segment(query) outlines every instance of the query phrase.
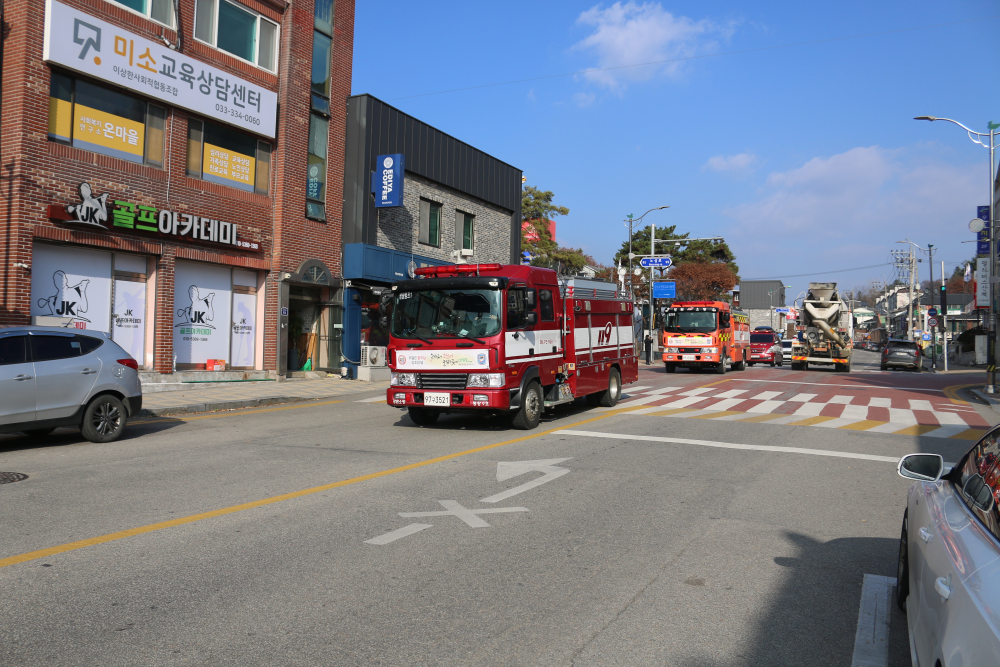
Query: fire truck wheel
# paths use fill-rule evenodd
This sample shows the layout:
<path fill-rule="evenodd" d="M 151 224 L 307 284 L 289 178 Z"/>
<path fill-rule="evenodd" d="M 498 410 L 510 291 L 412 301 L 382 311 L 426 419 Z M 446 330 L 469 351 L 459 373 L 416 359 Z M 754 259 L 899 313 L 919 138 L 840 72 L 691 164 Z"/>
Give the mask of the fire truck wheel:
<path fill-rule="evenodd" d="M 676 372 L 677 367 L 675 363 L 665 363 L 665 372 L 668 373 L 672 373 Z"/>
<path fill-rule="evenodd" d="M 598 394 L 599 398 L 599 405 L 602 407 L 614 407 L 618 402 L 621 396 L 621 380 L 619 372 L 616 368 L 611 368 L 609 375 L 609 382 L 607 390 Z"/>
<path fill-rule="evenodd" d="M 738 371 L 742 371 L 746 370 L 747 364 L 745 356 L 745 352 L 741 354 L 741 360 L 737 363 L 733 363 L 732 370 Z"/>
<path fill-rule="evenodd" d="M 721 355 L 720 361 L 715 367 L 715 374 L 726 374 L 727 367 L 726 369 L 727 359 L 725 355 Z"/>
<path fill-rule="evenodd" d="M 430 425 L 436 422 L 440 413 L 424 408 L 409 407 L 408 410 L 408 414 L 412 422 L 419 426 Z"/>
<path fill-rule="evenodd" d="M 511 424 L 513 428 L 520 430 L 531 430 L 537 427 L 539 423 L 543 408 L 543 402 L 541 389 L 538 383 L 533 381 L 529 383 L 521 397 L 521 405 L 514 415 Z"/>

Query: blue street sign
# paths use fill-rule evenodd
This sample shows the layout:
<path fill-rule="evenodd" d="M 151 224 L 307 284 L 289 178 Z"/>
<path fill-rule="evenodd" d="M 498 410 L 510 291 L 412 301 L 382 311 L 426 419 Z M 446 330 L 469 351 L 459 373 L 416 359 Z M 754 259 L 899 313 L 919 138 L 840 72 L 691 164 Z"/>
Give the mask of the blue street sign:
<path fill-rule="evenodd" d="M 403 188 L 405 175 L 404 170 L 404 154 L 399 154 L 379 155 L 376 160 L 376 169 L 372 172 L 371 183 L 371 190 L 375 195 L 375 204 L 377 208 L 403 206 Z"/>
<path fill-rule="evenodd" d="M 663 298 L 664 299 L 672 299 L 676 298 L 676 282 L 653 282 L 653 292 L 652 297 L 655 299 Z"/>
<path fill-rule="evenodd" d="M 672 259 L 668 256 L 657 256 L 655 257 L 645 257 L 640 260 L 640 266 L 647 268 L 651 267 L 668 268 L 672 265 Z"/>
<path fill-rule="evenodd" d="M 928 334 L 926 333 L 922 335 L 922 339 L 925 341 L 930 341 L 931 339 L 931 334 Z"/>
<path fill-rule="evenodd" d="M 977 206 L 977 217 L 985 222 L 990 223 L 990 208 L 987 204 L 987 206 Z"/>
<path fill-rule="evenodd" d="M 778 313 L 786 313 L 790 312 L 790 309 L 786 307 L 777 307 L 779 308 L 775 308 L 775 312 Z"/>
<path fill-rule="evenodd" d="M 990 227 L 986 226 L 984 229 L 977 233 L 977 240 L 982 241 L 986 241 L 990 240 Z"/>
<path fill-rule="evenodd" d="M 930 308 L 928 311 L 928 315 L 931 317 L 935 317 L 938 313 L 938 310 L 935 308 Z"/>
<path fill-rule="evenodd" d="M 977 248 L 976 253 L 982 255 L 990 255 L 990 241 L 977 241 Z"/>

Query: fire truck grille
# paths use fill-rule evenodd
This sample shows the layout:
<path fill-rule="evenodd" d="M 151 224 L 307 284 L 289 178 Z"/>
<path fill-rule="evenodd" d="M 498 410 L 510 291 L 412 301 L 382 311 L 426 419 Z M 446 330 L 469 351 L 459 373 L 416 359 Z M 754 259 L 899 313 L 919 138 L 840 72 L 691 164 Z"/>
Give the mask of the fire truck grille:
<path fill-rule="evenodd" d="M 701 348 L 680 348 L 681 353 L 699 353 L 701 352 Z"/>
<path fill-rule="evenodd" d="M 465 389 L 468 375 L 464 373 L 459 374 L 451 373 L 427 373 L 425 374 L 417 374 L 417 387 L 422 389 L 439 390 L 458 390 Z"/>

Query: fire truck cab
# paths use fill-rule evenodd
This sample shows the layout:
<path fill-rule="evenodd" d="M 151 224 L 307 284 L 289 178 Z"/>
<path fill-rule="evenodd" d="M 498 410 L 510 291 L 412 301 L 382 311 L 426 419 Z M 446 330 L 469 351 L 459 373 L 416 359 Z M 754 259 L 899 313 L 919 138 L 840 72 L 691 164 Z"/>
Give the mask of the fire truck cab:
<path fill-rule="evenodd" d="M 585 396 L 592 405 L 614 406 L 620 398 L 622 385 L 638 380 L 638 358 L 634 332 L 632 299 L 610 283 L 559 278 L 553 270 L 529 266 L 482 264 L 417 268 L 417 278 L 395 283 L 382 300 L 383 325 L 391 331 L 387 356 L 392 376 L 386 403 L 408 410 L 411 420 L 418 425 L 433 424 L 441 413 L 476 412 L 508 415 L 514 428 L 535 429 L 544 410 Z"/>
<path fill-rule="evenodd" d="M 725 374 L 728 364 L 732 364 L 733 370 L 745 371 L 750 337 L 749 317 L 744 311 L 732 310 L 729 303 L 718 301 L 690 301 L 686 302 L 674 302 L 665 312 L 662 337 L 663 359 L 666 372 L 673 373 L 680 367 L 693 369 L 708 368 L 720 374 Z"/>

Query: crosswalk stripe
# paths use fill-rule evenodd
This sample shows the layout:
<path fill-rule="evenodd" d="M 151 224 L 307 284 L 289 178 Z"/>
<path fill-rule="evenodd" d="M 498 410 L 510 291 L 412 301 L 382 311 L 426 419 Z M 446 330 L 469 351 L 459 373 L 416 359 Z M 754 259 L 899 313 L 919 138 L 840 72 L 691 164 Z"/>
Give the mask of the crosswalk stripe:
<path fill-rule="evenodd" d="M 843 404 L 848 405 L 852 402 L 853 396 L 841 395 L 836 395 L 826 403 L 833 404 Z"/>
<path fill-rule="evenodd" d="M 791 402 L 800 402 L 804 403 L 808 402 L 813 398 L 815 398 L 818 394 L 806 393 L 800 393 L 788 399 Z"/>
<path fill-rule="evenodd" d="M 815 424 L 815 426 L 822 428 L 840 428 L 857 422 L 858 419 L 842 418 L 833 418 L 827 421 Z"/>
<path fill-rule="evenodd" d="M 637 386 L 625 385 L 622 389 L 626 392 L 637 392 L 651 388 L 651 386 Z"/>
<path fill-rule="evenodd" d="M 731 398 L 739 396 L 743 394 L 747 393 L 748 390 L 728 390 L 717 395 L 717 397 L 722 398 Z"/>
<path fill-rule="evenodd" d="M 747 412 L 762 413 L 770 413 L 780 406 L 784 404 L 784 401 L 765 400 L 761 403 L 750 408 Z"/>
<path fill-rule="evenodd" d="M 872 397 L 869 402 L 869 407 L 878 407 L 891 408 L 891 399 L 884 397 Z"/>
<path fill-rule="evenodd" d="M 776 397 L 780 395 L 782 392 L 769 391 L 765 391 L 757 395 L 749 398 L 753 400 L 758 400 L 767 401 Z"/>
<path fill-rule="evenodd" d="M 930 402 L 926 400 L 909 399 L 909 406 L 911 410 L 915 410 L 934 411 L 934 409 Z"/>
<path fill-rule="evenodd" d="M 819 414 L 826 405 L 822 403 L 805 403 L 793 413 L 796 415 L 807 417 L 808 416 L 818 416 Z"/>

